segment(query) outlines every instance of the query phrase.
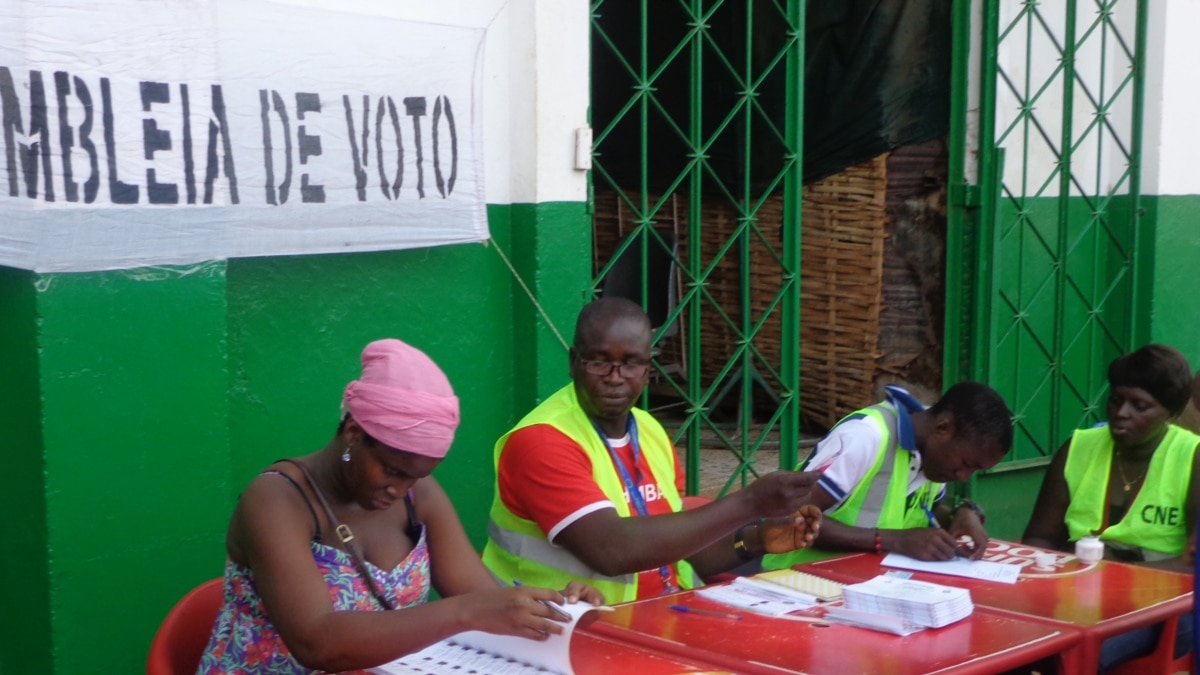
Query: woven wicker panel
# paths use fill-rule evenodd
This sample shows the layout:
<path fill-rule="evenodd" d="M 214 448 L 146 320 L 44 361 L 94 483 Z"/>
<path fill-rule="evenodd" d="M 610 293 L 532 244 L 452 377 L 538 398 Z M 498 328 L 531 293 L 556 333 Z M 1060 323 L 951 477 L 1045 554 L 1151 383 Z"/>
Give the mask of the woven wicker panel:
<path fill-rule="evenodd" d="M 832 426 L 841 416 L 872 402 L 872 388 L 878 355 L 879 321 L 882 305 L 883 262 L 886 213 L 886 154 L 804 187 L 801 277 L 801 400 L 803 418 L 824 427 Z"/>
<path fill-rule="evenodd" d="M 887 186 L 885 155 L 804 187 L 801 277 L 801 401 L 804 420 L 828 428 L 846 413 L 873 402 L 872 387 L 876 375 L 882 298 Z M 708 387 L 732 357 L 739 339 L 742 316 L 742 279 L 740 250 L 736 244 L 721 257 L 706 278 L 707 298 L 700 305 L 701 380 Z M 750 264 L 745 280 L 749 287 L 751 322 L 759 322 L 779 293 L 782 279 L 782 196 L 768 197 L 755 214 L 757 232 L 744 238 Z M 595 270 L 607 263 L 621 237 L 633 229 L 636 220 L 614 191 L 595 192 Z M 705 197 L 699 216 L 701 227 L 700 253 L 702 268 L 707 269 L 737 230 L 741 211 L 727 200 Z M 778 382 L 769 372 L 780 368 L 781 310 L 775 307 L 752 342 L 763 358 L 752 361 L 768 387 L 778 393 Z M 680 241 L 678 255 L 685 270 L 688 262 L 688 196 L 678 192 L 656 213 L 654 227 L 674 230 Z M 663 364 L 682 361 L 682 332 L 660 343 Z M 681 269 L 681 295 L 688 278 Z M 654 204 L 661 196 L 648 195 Z"/>
<path fill-rule="evenodd" d="M 884 252 L 883 305 L 880 316 L 880 352 L 874 388 L 878 399 L 885 384 L 901 384 L 922 401 L 937 401 L 942 390 L 945 301 L 945 263 L 947 175 L 947 151 L 945 139 L 936 139 L 925 143 L 897 148 L 888 155 L 887 233 Z"/>

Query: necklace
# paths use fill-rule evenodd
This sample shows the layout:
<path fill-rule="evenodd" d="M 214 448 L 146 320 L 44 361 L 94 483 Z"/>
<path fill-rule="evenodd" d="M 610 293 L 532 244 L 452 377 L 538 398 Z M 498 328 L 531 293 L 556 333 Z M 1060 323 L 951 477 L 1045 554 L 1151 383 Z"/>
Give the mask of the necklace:
<path fill-rule="evenodd" d="M 1132 480 L 1126 478 L 1124 470 L 1124 464 L 1119 461 L 1115 461 L 1117 466 L 1120 478 L 1123 483 L 1123 491 L 1127 493 L 1131 491 L 1133 485 L 1141 481 L 1145 476 L 1148 471 L 1148 463 L 1145 470 L 1139 475 Z"/>

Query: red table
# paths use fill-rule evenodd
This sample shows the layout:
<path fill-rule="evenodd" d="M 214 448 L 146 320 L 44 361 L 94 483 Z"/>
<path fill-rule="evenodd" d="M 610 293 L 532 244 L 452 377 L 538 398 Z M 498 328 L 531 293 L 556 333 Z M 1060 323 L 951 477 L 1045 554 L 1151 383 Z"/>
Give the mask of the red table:
<path fill-rule="evenodd" d="M 616 673 L 636 673 L 640 675 L 675 675 L 681 673 L 711 673 L 711 665 L 698 661 L 687 656 L 673 655 L 620 642 L 600 635 L 577 631 L 571 638 L 571 660 L 575 675 L 612 675 Z"/>
<path fill-rule="evenodd" d="M 1030 620 L 1011 614 L 978 607 L 969 618 L 939 629 L 930 629 L 903 637 L 844 625 L 768 617 L 731 608 L 687 592 L 620 605 L 584 630 L 659 652 L 678 654 L 736 673 L 765 674 L 796 673 L 822 674 L 869 673 L 911 674 L 938 673 L 965 673 L 990 674 L 1069 651 L 1081 638 L 1081 632 L 1074 627 Z M 668 604 L 680 604 L 735 613 L 744 617 L 738 620 L 668 610 Z M 1065 672 L 1078 672 L 1073 661 L 1067 660 Z"/>
<path fill-rule="evenodd" d="M 1193 601 L 1193 579 L 1191 575 L 1104 560 L 1093 566 L 1082 565 L 1073 555 L 1059 553 L 1053 570 L 1042 572 L 1033 568 L 1033 557 L 1040 549 L 992 539 L 983 559 L 1022 565 L 1024 570 L 1018 583 L 1010 584 L 913 571 L 913 579 L 969 589 L 974 605 L 1063 625 L 1076 626 L 1084 630 L 1080 656 L 1081 672 L 1095 672 L 1101 643 L 1110 636 L 1157 623 L 1191 610 Z M 797 566 L 801 570 L 839 581 L 856 582 L 872 578 L 889 569 L 881 567 L 881 556 L 863 553 L 844 556 Z"/>

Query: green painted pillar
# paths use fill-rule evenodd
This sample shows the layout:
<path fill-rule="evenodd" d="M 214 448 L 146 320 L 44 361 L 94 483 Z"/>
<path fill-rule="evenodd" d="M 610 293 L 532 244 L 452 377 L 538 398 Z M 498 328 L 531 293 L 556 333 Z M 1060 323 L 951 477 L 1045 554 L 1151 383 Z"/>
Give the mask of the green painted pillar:
<path fill-rule="evenodd" d="M 513 327 L 517 417 L 522 415 L 569 381 L 567 352 L 555 330 L 568 345 L 572 343 L 575 321 L 581 308 L 590 298 L 592 242 L 591 214 L 587 202 L 554 202 L 534 205 L 520 204 L 511 206 L 511 257 L 518 273 L 529 290 L 528 294 L 517 280 L 513 280 Z M 545 312 L 545 318 L 535 305 L 535 301 Z"/>
<path fill-rule="evenodd" d="M 50 630 L 50 574 L 47 544 L 47 520 L 44 449 L 38 360 L 37 291 L 38 274 L 0 266 L 0 395 L 0 424 L 9 445 L 5 453 L 5 470 L 0 477 L 0 511 L 7 514 L 2 532 L 8 554 L 0 556 L 0 628 L 0 673 L 52 673 Z"/>
<path fill-rule="evenodd" d="M 19 476 L 3 478 L 3 498 L 10 514 L 23 514 L 6 538 L 18 555 L 4 556 L 5 587 L 0 618 L 0 673 L 141 672 L 148 646 L 159 621 L 184 592 L 221 569 L 224 514 L 206 507 L 216 485 L 222 502 L 229 503 L 227 426 L 224 263 L 210 263 L 182 269 L 154 268 L 83 274 L 41 274 L 4 270 L 0 283 L 6 314 L 3 342 L 18 358 L 4 358 L 4 387 L 16 407 L 5 406 L 6 429 L 15 429 L 19 451 L 14 467 Z"/>

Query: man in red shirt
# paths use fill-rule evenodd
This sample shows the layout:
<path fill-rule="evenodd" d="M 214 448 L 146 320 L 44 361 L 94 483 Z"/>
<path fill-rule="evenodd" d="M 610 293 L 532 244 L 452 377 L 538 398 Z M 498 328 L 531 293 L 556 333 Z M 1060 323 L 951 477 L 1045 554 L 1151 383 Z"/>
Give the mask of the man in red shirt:
<path fill-rule="evenodd" d="M 497 482 L 484 561 L 502 580 L 553 587 L 573 578 L 597 585 L 610 602 L 628 601 L 693 587 L 697 579 L 725 571 L 767 552 L 783 552 L 810 545 L 819 525 L 820 513 L 814 506 L 800 510 L 819 474 L 790 472 L 769 473 L 743 490 L 687 512 L 680 509 L 685 477 L 667 433 L 647 412 L 633 407 L 648 382 L 651 353 L 650 320 L 638 305 L 620 298 L 604 298 L 585 306 L 578 320 L 570 361 L 571 383 L 545 401 L 496 443 Z"/>

